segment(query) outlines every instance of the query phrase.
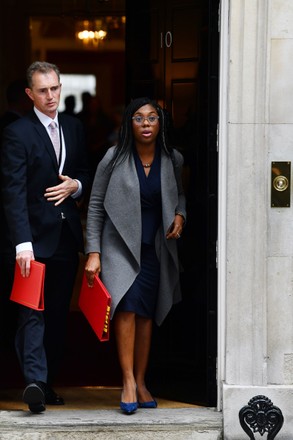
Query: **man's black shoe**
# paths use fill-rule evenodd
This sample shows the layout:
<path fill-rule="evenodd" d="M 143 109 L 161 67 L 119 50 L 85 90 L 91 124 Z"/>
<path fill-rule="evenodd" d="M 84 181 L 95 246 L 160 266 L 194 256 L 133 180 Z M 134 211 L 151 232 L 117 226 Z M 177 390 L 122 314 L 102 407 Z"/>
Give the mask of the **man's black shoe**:
<path fill-rule="evenodd" d="M 46 384 L 45 387 L 45 403 L 49 405 L 64 405 L 64 399 L 55 392 L 50 386 Z"/>
<path fill-rule="evenodd" d="M 46 410 L 45 403 L 45 398 L 44 393 L 41 387 L 36 383 L 30 383 L 25 389 L 23 393 L 23 401 L 28 404 L 28 406 L 31 412 L 36 413 L 40 413 L 45 411 Z"/>

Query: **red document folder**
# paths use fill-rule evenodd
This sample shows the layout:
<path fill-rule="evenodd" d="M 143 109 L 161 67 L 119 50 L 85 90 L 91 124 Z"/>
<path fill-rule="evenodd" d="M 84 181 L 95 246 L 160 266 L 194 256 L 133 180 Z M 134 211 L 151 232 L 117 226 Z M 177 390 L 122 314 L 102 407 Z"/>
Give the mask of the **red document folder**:
<path fill-rule="evenodd" d="M 30 273 L 29 277 L 23 277 L 18 263 L 17 262 L 15 266 L 15 270 L 14 281 L 10 297 L 11 300 L 28 307 L 36 310 L 43 311 L 44 309 L 44 290 L 45 268 L 45 264 L 32 260 L 31 263 Z"/>
<path fill-rule="evenodd" d="M 95 275 L 93 288 L 88 286 L 86 277 L 84 273 L 78 304 L 83 313 L 100 341 L 104 342 L 109 340 L 110 320 L 111 297 L 105 286 L 97 275 Z"/>

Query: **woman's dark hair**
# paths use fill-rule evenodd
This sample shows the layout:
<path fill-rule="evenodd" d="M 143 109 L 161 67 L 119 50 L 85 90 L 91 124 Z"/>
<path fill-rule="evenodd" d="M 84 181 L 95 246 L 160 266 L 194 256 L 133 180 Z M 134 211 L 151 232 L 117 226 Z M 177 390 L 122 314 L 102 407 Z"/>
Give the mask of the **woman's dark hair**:
<path fill-rule="evenodd" d="M 132 150 L 134 142 L 132 127 L 132 117 L 138 109 L 147 104 L 151 105 L 157 111 L 159 118 L 159 126 L 160 124 L 157 140 L 158 145 L 169 155 L 172 153 L 172 147 L 168 146 L 167 126 L 166 113 L 157 102 L 147 97 L 140 97 L 142 98 L 137 98 L 131 101 L 125 109 L 119 133 L 118 141 L 111 165 L 113 167 L 119 162 L 123 162 L 130 154 Z"/>

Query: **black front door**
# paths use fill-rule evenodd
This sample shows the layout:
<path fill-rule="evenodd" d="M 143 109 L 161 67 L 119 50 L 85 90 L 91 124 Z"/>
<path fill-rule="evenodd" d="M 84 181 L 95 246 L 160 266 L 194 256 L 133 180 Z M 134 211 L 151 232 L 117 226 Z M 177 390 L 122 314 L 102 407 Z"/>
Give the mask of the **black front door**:
<path fill-rule="evenodd" d="M 149 385 L 155 395 L 176 400 L 212 406 L 216 404 L 217 306 L 216 242 L 217 234 L 217 131 L 218 109 L 218 16 L 219 0 L 150 0 L 136 3 L 135 9 L 132 1 L 126 1 L 127 32 L 126 43 L 126 83 L 127 100 L 140 96 L 148 96 L 156 99 L 170 113 L 170 135 L 174 144 L 184 155 L 185 163 L 183 176 L 187 200 L 188 220 L 182 237 L 178 243 L 183 272 L 181 278 L 183 301 L 174 307 L 162 326 L 154 329 L 149 375 Z"/>

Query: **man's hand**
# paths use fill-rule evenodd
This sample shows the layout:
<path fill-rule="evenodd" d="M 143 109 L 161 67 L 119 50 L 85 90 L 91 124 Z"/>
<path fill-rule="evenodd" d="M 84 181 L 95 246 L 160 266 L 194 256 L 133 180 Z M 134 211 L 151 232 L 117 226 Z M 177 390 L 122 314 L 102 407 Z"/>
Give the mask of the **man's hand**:
<path fill-rule="evenodd" d="M 53 187 L 47 188 L 45 193 L 44 195 L 47 199 L 49 201 L 56 201 L 55 206 L 56 206 L 62 203 L 65 199 L 78 190 L 78 183 L 73 179 L 68 176 L 60 175 L 59 174 L 59 179 L 63 182 Z"/>
<path fill-rule="evenodd" d="M 34 255 L 32 251 L 22 251 L 16 254 L 16 260 L 20 267 L 21 271 L 21 275 L 24 277 L 29 277 L 30 273 L 30 264 L 33 259 L 34 261 Z"/>

